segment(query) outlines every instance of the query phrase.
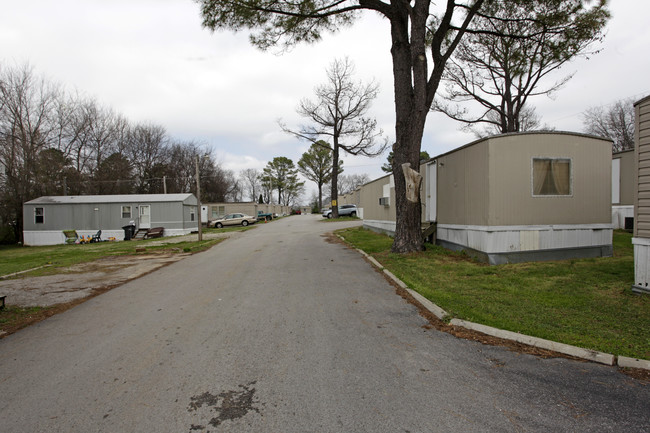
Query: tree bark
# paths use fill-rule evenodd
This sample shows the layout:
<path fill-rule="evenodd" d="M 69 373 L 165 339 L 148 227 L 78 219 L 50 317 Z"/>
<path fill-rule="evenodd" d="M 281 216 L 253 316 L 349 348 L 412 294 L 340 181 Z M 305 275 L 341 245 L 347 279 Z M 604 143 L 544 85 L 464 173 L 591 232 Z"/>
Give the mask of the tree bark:
<path fill-rule="evenodd" d="M 422 136 L 429 107 L 426 103 L 427 95 L 427 81 L 425 44 L 411 44 L 409 40 L 408 15 L 404 9 L 401 19 L 394 17 L 391 21 L 393 69 L 396 116 L 396 141 L 393 146 L 393 170 L 395 186 L 396 224 L 395 238 L 391 250 L 398 253 L 406 253 L 425 250 L 421 234 L 421 202 L 419 184 L 413 193 L 417 198 L 416 202 L 406 199 L 407 184 L 401 166 L 408 163 L 414 171 L 419 171 L 419 158 Z M 421 48 L 421 52 L 412 52 L 413 46 Z M 424 35 L 410 34 L 411 38 L 425 37 Z M 412 29 L 418 26 L 413 24 Z"/>
<path fill-rule="evenodd" d="M 338 218 L 338 200 L 337 202 L 338 194 L 338 182 L 339 160 L 339 147 L 335 136 L 332 152 L 333 162 L 332 167 L 331 194 L 331 211 L 332 218 Z"/>

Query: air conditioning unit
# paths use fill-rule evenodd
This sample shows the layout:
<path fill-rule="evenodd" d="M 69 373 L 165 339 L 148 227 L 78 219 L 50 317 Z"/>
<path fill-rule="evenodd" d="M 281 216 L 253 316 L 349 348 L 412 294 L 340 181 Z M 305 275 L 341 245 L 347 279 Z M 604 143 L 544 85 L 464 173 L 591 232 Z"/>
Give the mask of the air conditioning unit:
<path fill-rule="evenodd" d="M 388 206 L 390 206 L 390 197 L 380 197 L 379 200 L 379 205 Z"/>

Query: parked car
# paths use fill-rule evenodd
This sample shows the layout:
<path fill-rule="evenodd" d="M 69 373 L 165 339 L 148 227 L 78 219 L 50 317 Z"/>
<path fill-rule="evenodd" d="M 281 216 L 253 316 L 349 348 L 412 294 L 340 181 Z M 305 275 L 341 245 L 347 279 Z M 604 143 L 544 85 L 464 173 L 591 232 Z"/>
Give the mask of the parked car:
<path fill-rule="evenodd" d="M 224 226 L 235 225 L 239 225 L 246 226 L 250 224 L 254 224 L 257 220 L 257 217 L 255 217 L 239 213 L 233 213 L 224 216 L 223 218 L 220 218 L 210 222 L 209 225 L 210 227 L 221 228 Z"/>
<path fill-rule="evenodd" d="M 338 207 L 338 212 L 339 216 L 346 216 L 357 217 L 357 209 L 356 205 L 350 204 L 345 204 L 347 205 L 342 205 Z M 332 209 L 326 209 L 322 211 L 322 216 L 326 218 L 332 218 Z"/>

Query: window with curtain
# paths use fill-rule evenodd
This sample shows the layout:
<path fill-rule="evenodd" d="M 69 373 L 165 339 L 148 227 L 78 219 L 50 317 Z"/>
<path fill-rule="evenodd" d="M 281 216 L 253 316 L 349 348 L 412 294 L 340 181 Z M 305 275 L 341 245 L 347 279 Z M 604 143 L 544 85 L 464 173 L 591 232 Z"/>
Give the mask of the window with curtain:
<path fill-rule="evenodd" d="M 572 194 L 571 183 L 571 160 L 566 158 L 533 158 L 533 176 L 532 174 L 533 183 L 532 187 L 534 196 L 568 196 Z"/>

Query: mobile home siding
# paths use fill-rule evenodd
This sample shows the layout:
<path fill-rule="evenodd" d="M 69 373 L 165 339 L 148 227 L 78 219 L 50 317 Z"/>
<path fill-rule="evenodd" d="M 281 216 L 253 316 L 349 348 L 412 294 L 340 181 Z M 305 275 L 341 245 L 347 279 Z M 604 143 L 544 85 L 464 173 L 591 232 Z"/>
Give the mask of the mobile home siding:
<path fill-rule="evenodd" d="M 646 238 L 650 238 L 650 97 L 640 100 L 635 107 L 635 139 L 636 147 L 635 151 L 637 164 L 635 169 L 637 189 L 635 199 L 635 237 Z"/>
<path fill-rule="evenodd" d="M 393 184 L 391 181 L 391 175 L 387 175 L 363 185 L 359 192 L 359 212 L 364 221 L 364 226 L 377 231 L 388 233 L 394 232 L 396 217 L 394 188 L 389 185 Z M 387 189 L 389 193 L 389 202 L 387 206 L 379 205 L 379 198 L 386 197 L 384 193 Z"/>
<path fill-rule="evenodd" d="M 613 160 L 617 159 L 620 160 L 619 189 L 619 202 L 612 202 L 613 204 L 622 205 L 634 205 L 634 199 L 635 182 L 634 173 L 634 163 L 635 159 L 634 150 L 626 150 L 628 151 L 623 151 L 613 154 Z"/>
<path fill-rule="evenodd" d="M 490 180 L 488 176 L 488 141 L 484 141 L 462 148 L 458 151 L 453 151 L 437 158 L 438 163 L 437 174 L 438 181 L 437 188 L 437 195 L 438 204 L 437 209 L 438 223 L 464 225 L 487 225 L 488 221 L 489 184 Z"/>
<path fill-rule="evenodd" d="M 102 238 L 115 237 L 122 240 L 124 233 L 122 227 L 128 225 L 133 220 L 139 228 L 139 207 L 150 206 L 150 227 L 164 227 L 166 236 L 178 234 L 185 234 L 197 229 L 197 223 L 190 218 L 192 211 L 196 212 L 196 197 L 190 194 L 155 195 L 78 196 L 43 197 L 25 203 L 23 220 L 25 243 L 31 245 L 57 244 L 66 241 L 61 230 L 76 230 L 78 234 L 88 236 L 102 229 Z M 36 223 L 34 216 L 37 208 L 43 210 L 43 223 Z M 122 215 L 122 206 L 131 206 L 131 215 Z"/>
<path fill-rule="evenodd" d="M 635 104 L 635 214 L 634 237 L 632 241 L 634 247 L 635 279 L 632 290 L 636 292 L 650 294 L 650 95 Z"/>
<path fill-rule="evenodd" d="M 506 135 L 489 139 L 489 209 L 488 226 L 574 224 L 611 224 L 611 141 L 582 135 L 537 133 L 529 134 Z M 571 194 L 566 196 L 533 196 L 533 158 L 565 158 L 571 160 Z"/>

